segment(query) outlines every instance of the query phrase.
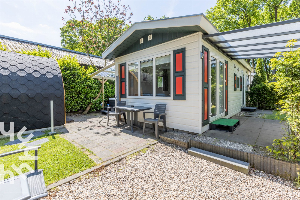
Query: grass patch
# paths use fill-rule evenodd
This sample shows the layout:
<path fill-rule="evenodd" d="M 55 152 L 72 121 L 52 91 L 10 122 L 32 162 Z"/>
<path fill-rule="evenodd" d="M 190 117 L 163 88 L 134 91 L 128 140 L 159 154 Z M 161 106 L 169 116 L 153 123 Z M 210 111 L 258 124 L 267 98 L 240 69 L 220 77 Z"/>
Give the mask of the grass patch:
<path fill-rule="evenodd" d="M 78 173 L 92 167 L 97 164 L 78 148 L 76 147 L 68 141 L 62 138 L 57 134 L 49 136 L 47 135 L 34 139 L 33 141 L 43 138 L 48 138 L 49 142 L 42 144 L 38 152 L 38 168 L 44 170 L 45 183 L 48 185 L 70 176 L 74 174 Z M 15 175 L 19 175 L 12 169 L 11 165 L 14 164 L 18 167 L 23 163 L 28 163 L 34 170 L 34 161 L 23 161 L 19 160 L 19 156 L 23 156 L 25 153 L 20 153 L 0 158 L 0 163 L 4 165 L 4 171 L 8 170 L 12 171 Z M 0 154 L 7 152 L 12 151 L 19 149 L 19 145 L 2 146 L 9 141 L 9 138 L 4 138 L 0 140 Z M 34 151 L 30 151 L 30 155 L 34 156 Z M 8 173 L 4 178 L 9 178 Z M 28 172 L 24 170 L 23 173 Z"/>
<path fill-rule="evenodd" d="M 281 114 L 280 111 L 273 111 L 273 113 L 271 114 L 266 114 L 262 115 L 261 119 L 262 118 L 265 119 L 278 120 L 282 121 L 286 121 L 286 116 L 285 114 Z"/>
<path fill-rule="evenodd" d="M 131 154 L 127 156 L 127 160 L 131 160 L 130 159 L 135 157 L 141 154 L 145 154 L 149 148 L 148 149 L 147 147 L 143 149 Z"/>

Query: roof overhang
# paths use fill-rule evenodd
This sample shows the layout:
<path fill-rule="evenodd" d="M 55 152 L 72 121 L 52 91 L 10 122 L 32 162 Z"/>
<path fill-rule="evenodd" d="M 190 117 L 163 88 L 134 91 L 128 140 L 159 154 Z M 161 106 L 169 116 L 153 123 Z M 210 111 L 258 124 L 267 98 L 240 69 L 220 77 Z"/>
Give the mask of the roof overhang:
<path fill-rule="evenodd" d="M 121 36 L 109 47 L 103 52 L 102 57 L 106 59 L 114 59 L 125 50 L 134 42 L 138 40 L 142 37 L 147 34 L 161 33 L 184 32 L 198 32 L 200 31 L 204 33 L 209 34 L 218 33 L 217 29 L 213 26 L 203 14 L 197 14 L 199 15 L 194 15 L 164 19 L 148 21 L 144 21 L 135 23 Z"/>
<path fill-rule="evenodd" d="M 288 51 L 291 49 L 285 46 L 288 41 L 292 39 L 300 39 L 300 18 L 291 20 L 268 24 L 252 27 L 230 31 L 226 32 L 203 35 L 203 38 L 209 40 L 221 50 L 233 59 L 243 59 L 266 58 L 272 58 L 276 52 L 281 52 Z M 300 40 L 295 44 L 294 48 L 300 48 Z"/>

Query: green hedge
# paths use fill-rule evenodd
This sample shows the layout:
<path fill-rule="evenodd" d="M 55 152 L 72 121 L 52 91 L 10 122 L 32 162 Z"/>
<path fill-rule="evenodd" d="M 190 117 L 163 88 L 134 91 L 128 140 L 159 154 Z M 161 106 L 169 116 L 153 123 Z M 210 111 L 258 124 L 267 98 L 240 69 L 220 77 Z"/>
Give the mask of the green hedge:
<path fill-rule="evenodd" d="M 61 69 L 62 73 L 65 91 L 66 112 L 73 112 L 84 111 L 89 104 L 91 102 L 95 99 L 103 85 L 96 79 L 92 78 L 88 75 L 96 71 L 96 68 L 91 66 L 85 67 L 80 66 L 76 58 L 67 56 L 57 61 Z M 114 81 L 107 81 L 104 86 L 105 94 L 105 101 L 107 101 L 109 97 L 114 97 L 115 88 Z M 99 97 L 93 104 L 90 110 L 91 111 L 101 110 L 101 105 L 103 97 L 101 93 L 100 99 Z"/>
<path fill-rule="evenodd" d="M 247 106 L 256 107 L 259 109 L 274 109 L 278 108 L 278 97 L 277 93 L 274 88 L 274 83 L 270 82 L 269 84 L 260 77 L 261 76 L 255 75 L 252 83 L 250 87 L 250 91 L 247 91 Z"/>

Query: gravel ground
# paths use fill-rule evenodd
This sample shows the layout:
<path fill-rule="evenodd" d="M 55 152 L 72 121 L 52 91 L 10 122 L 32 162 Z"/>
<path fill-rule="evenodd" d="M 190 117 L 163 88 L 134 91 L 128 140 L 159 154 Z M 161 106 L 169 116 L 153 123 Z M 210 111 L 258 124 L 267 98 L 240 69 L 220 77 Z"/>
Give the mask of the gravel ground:
<path fill-rule="evenodd" d="M 254 151 L 253 147 L 249 145 L 233 142 L 221 139 L 218 139 L 201 135 L 192 135 L 187 133 L 181 132 L 166 132 L 168 133 L 164 133 L 162 136 L 173 139 L 185 142 L 188 142 L 192 137 L 192 139 L 197 141 L 214 145 L 224 147 L 238 150 L 250 153 Z"/>
<path fill-rule="evenodd" d="M 196 135 L 198 136 L 194 137 L 194 140 L 201 142 L 210 144 L 223 147 L 229 148 L 237 150 L 246 152 L 251 153 L 253 152 L 253 147 L 249 145 L 233 142 L 227 140 L 219 139 L 214 138 L 201 135 Z"/>
<path fill-rule="evenodd" d="M 146 152 L 131 158 L 124 159 L 120 161 L 70 182 L 50 191 L 49 196 L 45 199 L 300 199 L 300 191 L 292 188 L 292 183 L 275 176 L 252 170 L 250 176 L 193 156 L 188 155 L 185 150 L 168 144 L 159 143 Z"/>

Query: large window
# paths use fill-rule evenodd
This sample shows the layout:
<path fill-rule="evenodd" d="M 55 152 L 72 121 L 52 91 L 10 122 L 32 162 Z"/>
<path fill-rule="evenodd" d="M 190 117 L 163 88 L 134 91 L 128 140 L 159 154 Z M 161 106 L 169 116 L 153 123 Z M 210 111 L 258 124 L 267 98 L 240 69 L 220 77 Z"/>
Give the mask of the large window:
<path fill-rule="evenodd" d="M 140 66 L 140 96 L 153 96 L 153 59 L 149 60 L 143 61 L 141 61 Z"/>
<path fill-rule="evenodd" d="M 219 67 L 219 112 L 221 115 L 224 111 L 224 63 L 220 62 Z"/>
<path fill-rule="evenodd" d="M 169 97 L 170 97 L 170 71 L 171 61 L 171 57 L 170 55 L 166 55 L 166 56 L 159 57 L 155 59 L 156 71 L 156 96 Z"/>
<path fill-rule="evenodd" d="M 128 84 L 129 86 L 128 88 L 129 94 L 127 95 L 132 96 L 138 96 L 138 80 L 139 82 L 138 77 L 139 77 L 138 74 L 138 62 L 134 62 L 136 63 L 130 63 L 128 66 Z"/>
<path fill-rule="evenodd" d="M 217 113 L 217 81 L 217 62 L 215 58 L 213 57 L 211 57 L 211 113 L 212 115 L 210 116 L 215 116 Z"/>

